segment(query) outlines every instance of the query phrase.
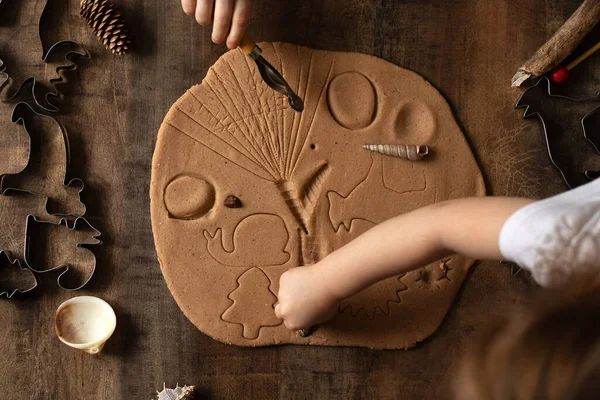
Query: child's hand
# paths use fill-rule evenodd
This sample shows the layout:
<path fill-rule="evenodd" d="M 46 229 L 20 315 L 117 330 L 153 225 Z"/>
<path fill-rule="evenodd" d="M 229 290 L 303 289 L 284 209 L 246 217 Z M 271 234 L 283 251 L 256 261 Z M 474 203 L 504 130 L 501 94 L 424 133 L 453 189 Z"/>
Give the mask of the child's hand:
<path fill-rule="evenodd" d="M 278 297 L 278 303 L 275 307 L 275 313 L 278 318 L 283 319 L 286 327 L 291 330 L 296 330 L 308 328 L 314 325 L 324 322 L 332 317 L 337 310 L 340 300 L 333 295 L 326 286 L 325 282 L 318 273 L 318 268 L 313 265 L 290 269 L 281 276 Z"/>
<path fill-rule="evenodd" d="M 239 44 L 243 36 L 248 23 L 251 0 L 181 0 L 183 9 L 186 14 L 191 16 L 195 16 L 196 21 L 201 25 L 209 25 L 214 22 L 212 37 L 213 42 L 220 44 L 227 38 L 227 46 L 231 49 L 236 48 Z"/>

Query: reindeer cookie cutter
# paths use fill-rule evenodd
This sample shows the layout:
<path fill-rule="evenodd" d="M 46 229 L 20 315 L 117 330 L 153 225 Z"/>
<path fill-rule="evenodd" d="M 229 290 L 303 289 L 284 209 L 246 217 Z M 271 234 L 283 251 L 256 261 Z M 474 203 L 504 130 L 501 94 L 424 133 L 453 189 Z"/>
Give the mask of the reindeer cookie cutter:
<path fill-rule="evenodd" d="M 82 289 L 91 279 L 95 273 L 97 262 L 95 254 L 87 247 L 99 246 L 103 242 L 99 239 L 101 232 L 94 228 L 88 220 L 83 217 L 79 217 L 74 220 L 69 221 L 68 219 L 61 218 L 58 223 L 40 220 L 32 215 L 27 215 L 25 238 L 25 255 L 24 260 L 27 267 L 35 273 L 42 274 L 53 272 L 59 270 L 64 269 L 57 278 L 57 284 L 61 289 L 69 291 L 76 291 Z M 57 227 L 62 226 L 71 231 L 80 230 L 82 225 L 94 232 L 90 237 L 94 240 L 92 243 L 82 242 L 77 242 L 76 247 L 87 251 L 93 256 L 93 261 L 90 274 L 85 281 L 78 286 L 74 287 L 68 287 L 63 284 L 63 276 L 70 271 L 71 265 L 67 263 L 63 263 L 44 270 L 38 270 L 32 266 L 31 257 L 32 240 L 31 227 L 34 223 Z"/>
<path fill-rule="evenodd" d="M 578 171 L 581 176 L 576 176 L 558 163 L 556 157 L 552 148 L 552 144 L 556 138 L 552 135 L 553 125 L 549 123 L 548 118 L 538 111 L 530 111 L 531 105 L 526 103 L 526 97 L 531 91 L 536 90 L 542 85 L 546 85 L 545 93 L 548 98 L 554 98 L 582 104 L 586 102 L 600 101 L 600 92 L 593 96 L 586 98 L 579 99 L 553 93 L 551 83 L 548 77 L 544 76 L 538 80 L 536 84 L 522 93 L 519 97 L 515 106 L 516 109 L 525 108 L 523 114 L 523 118 L 527 119 L 537 115 L 540 120 L 544 136 L 546 147 L 550 161 L 555 168 L 559 171 L 561 177 L 568 187 L 572 188 L 579 185 L 573 183 L 574 180 L 585 181 L 590 181 L 600 177 L 600 170 L 594 170 L 588 169 L 584 171 Z M 597 105 L 590 111 L 584 115 L 580 122 L 581 127 L 584 139 L 600 157 L 600 134 L 594 139 L 591 134 L 593 122 L 597 123 L 600 130 L 600 105 Z M 596 116 L 598 121 L 592 121 Z"/>
<path fill-rule="evenodd" d="M 60 214 L 53 214 L 48 211 L 48 201 L 52 199 L 45 194 L 37 191 L 24 189 L 6 184 L 8 177 L 17 175 L 20 173 L 2 175 L 0 179 L 0 195 L 7 196 L 13 193 L 25 193 L 47 198 L 44 206 L 46 214 L 61 218 L 58 222 L 44 221 L 31 214 L 27 215 L 25 224 L 24 257 L 23 262 L 27 269 L 31 271 L 36 281 L 35 285 L 24 290 L 17 289 L 9 293 L 5 291 L 0 294 L 11 298 L 16 292 L 23 293 L 33 290 L 37 285 L 37 279 L 33 273 L 41 274 L 63 269 L 57 279 L 58 286 L 64 290 L 73 291 L 81 289 L 88 283 L 95 273 L 97 260 L 95 254 L 87 247 L 101 245 L 102 241 L 98 239 L 101 235 L 100 231 L 93 227 L 89 221 L 82 216 L 86 213 L 85 206 L 81 199 L 81 192 L 84 187 L 83 181 L 78 178 L 63 180 L 62 185 L 66 187 L 72 187 L 74 183 L 78 185 L 77 199 L 83 207 L 82 215 Z M 31 261 L 31 250 L 34 244 L 31 239 L 31 227 L 33 223 L 40 224 L 48 224 L 56 226 L 62 225 L 71 231 L 80 230 L 84 227 L 94 232 L 91 236 L 93 243 L 76 243 L 77 248 L 84 248 L 92 254 L 93 260 L 91 271 L 88 278 L 80 285 L 76 287 L 68 287 L 63 284 L 63 277 L 70 269 L 70 265 L 64 263 L 45 270 L 33 268 Z M 40 118 L 47 118 L 57 125 L 65 142 L 65 179 L 68 174 L 69 154 L 68 136 L 64 127 L 53 117 L 39 113 L 29 104 L 21 102 L 17 104 L 13 110 L 12 122 L 22 125 L 30 140 L 29 156 L 26 165 L 21 172 L 26 170 L 31 161 L 33 150 L 31 143 L 31 134 L 28 129 L 24 112 Z M 20 260 L 11 261 L 7 254 L 8 261 L 13 265 Z"/>
<path fill-rule="evenodd" d="M 64 217 L 81 217 L 85 214 L 86 210 L 85 204 L 81 200 L 81 193 L 85 186 L 83 181 L 79 178 L 67 179 L 69 169 L 68 167 L 70 159 L 68 135 L 64 126 L 51 116 L 37 112 L 29 103 L 21 102 L 15 105 L 12 115 L 12 122 L 21 125 L 29 138 L 29 152 L 27 162 L 24 168 L 19 172 L 11 174 L 6 174 L 0 175 L 0 194 L 4 195 L 7 190 L 16 190 L 35 195 L 39 195 L 47 197 L 46 204 L 46 210 L 48 213 L 47 205 L 50 198 L 43 193 L 36 191 L 13 186 L 7 183 L 10 179 L 23 173 L 31 163 L 32 154 L 35 150 L 32 145 L 32 136 L 27 123 L 28 119 L 24 113 L 29 112 L 34 117 L 47 119 L 53 122 L 60 131 L 64 141 L 65 151 L 64 160 L 65 158 L 65 176 L 62 185 L 65 187 L 72 187 L 76 185 L 79 187 L 78 192 L 78 198 L 83 207 L 82 213 L 79 215 L 54 213 L 53 215 Z M 43 149 L 37 149 L 39 152 Z"/>

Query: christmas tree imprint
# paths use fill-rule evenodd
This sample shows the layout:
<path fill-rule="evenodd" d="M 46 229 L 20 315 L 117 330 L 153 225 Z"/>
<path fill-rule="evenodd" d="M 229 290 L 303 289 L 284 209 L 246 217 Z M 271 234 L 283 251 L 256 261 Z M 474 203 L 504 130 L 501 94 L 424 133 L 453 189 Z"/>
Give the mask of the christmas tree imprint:
<path fill-rule="evenodd" d="M 243 329 L 243 337 L 247 339 L 257 339 L 261 328 L 267 326 L 278 326 L 283 322 L 275 316 L 273 307 L 277 300 L 276 296 L 272 293 L 269 287 L 271 283 L 268 277 L 258 268 L 252 268 L 241 275 L 238 279 L 238 285 L 235 290 L 230 293 L 227 297 L 234 303 L 220 316 L 223 321 L 242 325 Z"/>

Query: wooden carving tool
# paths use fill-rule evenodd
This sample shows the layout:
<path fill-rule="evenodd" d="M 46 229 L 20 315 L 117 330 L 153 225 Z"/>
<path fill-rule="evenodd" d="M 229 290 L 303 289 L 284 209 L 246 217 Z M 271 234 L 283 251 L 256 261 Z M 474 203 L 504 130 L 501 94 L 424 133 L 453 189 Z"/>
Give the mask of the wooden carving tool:
<path fill-rule="evenodd" d="M 571 54 L 583 39 L 594 27 L 600 19 L 600 0 L 585 0 L 582 4 L 548 41 L 519 69 L 512 79 L 512 87 L 520 87 L 525 83 L 537 78 L 556 67 L 566 58 Z"/>
<path fill-rule="evenodd" d="M 571 62 L 565 66 L 560 67 L 555 70 L 551 76 L 552 80 L 556 83 L 562 83 L 566 81 L 569 75 L 569 71 L 576 67 L 578 65 L 597 51 L 600 50 L 600 41 L 598 43 L 581 55 Z"/>
<path fill-rule="evenodd" d="M 253 40 L 247 31 L 241 42 L 240 47 L 245 54 L 246 54 L 256 62 L 259 72 L 266 84 L 274 90 L 288 97 L 288 101 L 291 108 L 298 112 L 302 112 L 304 108 L 304 104 L 301 98 L 292 90 L 279 72 L 267 61 L 262 56 L 262 50 Z"/>

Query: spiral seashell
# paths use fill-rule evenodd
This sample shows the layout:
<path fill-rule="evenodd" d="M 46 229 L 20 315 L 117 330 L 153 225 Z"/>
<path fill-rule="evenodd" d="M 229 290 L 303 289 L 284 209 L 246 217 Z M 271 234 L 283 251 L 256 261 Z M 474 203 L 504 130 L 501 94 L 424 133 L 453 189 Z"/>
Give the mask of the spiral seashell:
<path fill-rule="evenodd" d="M 396 145 L 382 144 L 375 145 L 371 144 L 367 144 L 362 146 L 363 148 L 370 151 L 413 161 L 418 161 L 420 160 L 429 153 L 428 146 L 418 145 L 408 145 L 400 144 Z"/>

